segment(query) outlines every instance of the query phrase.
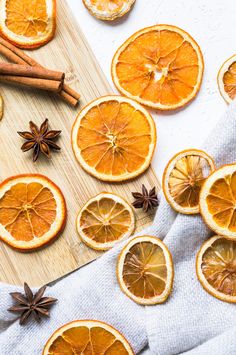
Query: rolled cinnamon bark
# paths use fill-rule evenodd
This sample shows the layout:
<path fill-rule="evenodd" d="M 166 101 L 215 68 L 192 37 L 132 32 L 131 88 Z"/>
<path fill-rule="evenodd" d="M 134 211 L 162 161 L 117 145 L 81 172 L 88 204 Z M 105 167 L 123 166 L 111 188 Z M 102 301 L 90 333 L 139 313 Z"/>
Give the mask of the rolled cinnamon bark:
<path fill-rule="evenodd" d="M 37 89 L 50 91 L 58 93 L 62 88 L 63 83 L 60 81 L 51 80 L 36 78 L 25 77 L 21 76 L 5 75 L 0 75 L 0 81 L 10 83 L 27 86 L 33 88 L 37 88 Z"/>
<path fill-rule="evenodd" d="M 12 62 L 17 64 L 28 65 L 32 66 L 33 67 L 41 67 L 43 68 L 39 63 L 32 58 L 30 57 L 21 50 L 10 43 L 1 37 L 0 38 L 0 53 L 2 54 Z M 61 91 L 58 94 L 64 101 L 71 105 L 75 107 L 78 103 L 80 98 L 80 94 L 79 94 L 74 90 L 67 85 L 63 83 Z"/>
<path fill-rule="evenodd" d="M 49 70 L 39 66 L 35 66 L 33 67 L 29 65 L 23 65 L 8 63 L 0 62 L 0 75 L 21 76 L 23 77 L 38 78 L 57 81 L 64 81 L 65 75 L 64 73 L 56 71 Z"/>

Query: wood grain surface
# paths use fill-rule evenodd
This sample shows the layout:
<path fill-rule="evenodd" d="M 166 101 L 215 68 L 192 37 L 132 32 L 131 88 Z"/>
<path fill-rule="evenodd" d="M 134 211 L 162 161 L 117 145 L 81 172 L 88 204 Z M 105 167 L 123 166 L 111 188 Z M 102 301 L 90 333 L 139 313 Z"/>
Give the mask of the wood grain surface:
<path fill-rule="evenodd" d="M 124 184 L 109 184 L 100 182 L 83 171 L 75 159 L 71 148 L 70 137 L 72 125 L 80 108 L 93 99 L 112 92 L 93 55 L 85 39 L 68 8 L 66 0 L 58 0 L 58 28 L 55 39 L 45 46 L 29 53 L 40 63 L 51 69 L 66 71 L 66 82 L 79 91 L 82 95 L 80 106 L 75 109 L 70 107 L 52 94 L 25 89 L 20 89 L 13 86 L 1 85 L 0 92 L 5 102 L 5 110 L 3 119 L 0 123 L 0 180 L 21 173 L 40 173 L 46 175 L 61 188 L 67 201 L 68 213 L 67 225 L 62 235 L 52 244 L 41 250 L 29 253 L 22 253 L 12 249 L 0 241 L 0 281 L 15 284 L 22 284 L 25 280 L 32 286 L 37 286 L 51 282 L 61 277 L 101 255 L 101 254 L 90 249 L 81 242 L 75 228 L 75 221 L 79 210 L 89 198 L 102 191 L 106 191 L 118 193 L 131 203 L 133 199 L 130 191 L 140 190 L 143 182 L 149 188 L 155 185 L 159 188 L 158 180 L 151 168 L 139 178 Z M 33 120 L 36 124 L 41 124 L 46 117 L 50 120 L 50 129 L 62 129 L 62 134 L 58 142 L 62 149 L 61 152 L 54 152 L 51 161 L 41 157 L 36 163 L 32 163 L 32 152 L 21 153 L 22 140 L 16 132 L 27 130 L 29 121 Z M 136 210 L 137 226 L 137 231 L 151 223 L 153 216 Z"/>

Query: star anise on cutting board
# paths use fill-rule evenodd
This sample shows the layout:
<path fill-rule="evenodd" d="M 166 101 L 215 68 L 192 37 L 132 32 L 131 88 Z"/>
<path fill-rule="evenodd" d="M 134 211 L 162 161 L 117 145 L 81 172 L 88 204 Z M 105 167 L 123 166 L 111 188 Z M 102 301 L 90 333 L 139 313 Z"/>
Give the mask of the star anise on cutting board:
<path fill-rule="evenodd" d="M 53 141 L 57 139 L 61 132 L 57 130 L 49 130 L 48 118 L 41 124 L 40 128 L 34 123 L 31 120 L 29 123 L 30 128 L 30 132 L 28 131 L 21 132 L 17 132 L 20 136 L 26 140 L 26 141 L 21 148 L 23 152 L 29 151 L 29 150 L 33 149 L 33 163 L 38 159 L 40 153 L 42 153 L 50 159 L 51 153 L 51 149 L 58 150 L 62 149 Z"/>
<path fill-rule="evenodd" d="M 25 294 L 19 293 L 21 292 L 16 292 L 10 293 L 11 297 L 13 298 L 16 303 L 12 307 L 7 310 L 11 312 L 20 313 L 20 325 L 25 324 L 32 316 L 38 323 L 42 317 L 49 317 L 49 308 L 58 300 L 51 297 L 43 297 L 46 289 L 46 286 L 41 287 L 34 295 L 27 283 L 24 283 L 24 288 Z"/>
<path fill-rule="evenodd" d="M 137 192 L 133 192 L 132 194 L 135 199 L 134 203 L 133 201 L 133 206 L 136 208 L 142 208 L 144 212 L 146 212 L 150 209 L 151 210 L 158 206 L 159 205 L 159 201 L 158 196 L 157 196 L 155 187 L 154 187 L 148 192 L 147 187 L 146 189 L 145 185 L 142 185 L 142 193 Z"/>

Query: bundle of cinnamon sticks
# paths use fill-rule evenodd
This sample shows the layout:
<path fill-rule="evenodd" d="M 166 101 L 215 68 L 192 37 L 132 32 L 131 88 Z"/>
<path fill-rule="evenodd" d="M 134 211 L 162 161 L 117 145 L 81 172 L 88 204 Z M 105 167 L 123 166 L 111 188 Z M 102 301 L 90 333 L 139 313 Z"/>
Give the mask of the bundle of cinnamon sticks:
<path fill-rule="evenodd" d="M 77 105 L 81 95 L 64 83 L 65 73 L 57 71 L 50 70 L 43 67 L 32 58 L 27 55 L 21 50 L 10 43 L 1 37 L 0 38 L 0 54 L 4 55 L 11 63 L 0 62 L 0 81 L 8 82 L 44 90 L 55 92 L 64 100 L 69 104 L 73 106 Z"/>

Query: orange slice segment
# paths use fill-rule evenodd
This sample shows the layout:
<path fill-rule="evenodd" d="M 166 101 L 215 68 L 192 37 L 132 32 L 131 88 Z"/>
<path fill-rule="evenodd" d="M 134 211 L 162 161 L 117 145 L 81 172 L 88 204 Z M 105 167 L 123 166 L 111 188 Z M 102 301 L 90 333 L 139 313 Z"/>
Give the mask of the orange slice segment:
<path fill-rule="evenodd" d="M 0 0 L 0 34 L 17 46 L 21 48 L 37 48 L 49 42 L 54 37 L 56 26 L 56 0 Z"/>
<path fill-rule="evenodd" d="M 207 155 L 204 151 L 194 149 L 190 149 L 181 152 L 175 155 L 169 162 L 166 167 L 164 172 L 162 185 L 165 196 L 170 205 L 178 212 L 185 214 L 194 214 L 199 213 L 199 195 L 203 183 L 208 176 L 214 169 L 214 163 L 211 157 Z"/>
<path fill-rule="evenodd" d="M 63 354 L 68 355 L 79 354 L 90 355 L 88 354 L 101 355 L 101 354 L 108 355 L 135 355 L 131 347 L 125 337 L 114 328 L 106 323 L 94 320 L 77 320 L 67 324 L 55 331 L 55 332 L 48 341 L 43 351 L 43 355 L 56 355 Z"/>
<path fill-rule="evenodd" d="M 64 198 L 59 188 L 49 179 L 41 175 L 35 174 L 13 176 L 7 179 L 0 184 L 0 238 L 9 245 L 20 250 L 25 251 L 41 247 L 49 242 L 57 236 L 62 230 L 66 221 L 66 206 Z"/>
<path fill-rule="evenodd" d="M 223 64 L 219 71 L 218 76 L 218 86 L 221 94 L 227 103 L 231 103 L 232 101 L 236 96 L 236 54 L 235 54 L 223 63 Z"/>
<path fill-rule="evenodd" d="M 83 0 L 84 5 L 85 5 L 92 15 L 98 18 L 99 19 L 104 20 L 111 21 L 123 16 L 128 12 L 130 11 L 135 1 L 136 0 Z"/>
<path fill-rule="evenodd" d="M 203 186 L 200 196 L 200 209 L 202 216 L 206 223 L 216 234 L 224 236 L 230 239 L 236 240 L 236 163 L 231 165 L 226 165 L 217 170 L 207 178 Z"/>
<path fill-rule="evenodd" d="M 171 254 L 163 242 L 158 238 L 150 236 L 141 236 L 133 239 L 124 247 L 119 256 L 117 267 L 117 273 L 118 281 L 122 291 L 135 302 L 144 305 L 152 305 L 165 302 L 171 292 L 173 282 L 174 272 Z"/>
<path fill-rule="evenodd" d="M 173 110 L 182 107 L 195 97 L 200 87 L 202 79 L 204 66 L 202 54 L 198 45 L 189 34 L 179 28 L 169 25 L 158 25 L 151 27 L 142 29 L 129 38 L 117 51 L 112 62 L 112 76 L 114 83 L 120 92 L 125 95 L 136 100 L 142 104 L 156 109 L 165 110 Z"/>
<path fill-rule="evenodd" d="M 220 236 L 214 236 L 205 242 L 202 246 L 198 254 L 196 264 L 197 275 L 200 282 L 206 291 L 215 297 L 223 301 L 234 303 L 236 303 L 236 242 L 228 240 Z"/>
<path fill-rule="evenodd" d="M 106 96 L 98 99 L 87 105 L 79 114 L 74 124 L 72 131 L 72 144 L 75 155 L 80 164 L 86 171 L 100 180 L 109 181 L 124 181 L 136 177 L 145 171 L 149 166 L 154 152 L 156 141 L 156 130 L 154 121 L 148 112 L 140 105 L 135 101 L 119 96 Z"/>
<path fill-rule="evenodd" d="M 80 211 L 77 220 L 77 230 L 82 240 L 90 247 L 97 250 L 107 250 L 111 248 L 119 241 L 129 237 L 133 232 L 135 225 L 135 217 L 131 206 L 127 202 L 117 195 L 109 193 L 102 193 L 90 199 Z"/>

